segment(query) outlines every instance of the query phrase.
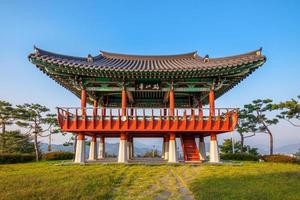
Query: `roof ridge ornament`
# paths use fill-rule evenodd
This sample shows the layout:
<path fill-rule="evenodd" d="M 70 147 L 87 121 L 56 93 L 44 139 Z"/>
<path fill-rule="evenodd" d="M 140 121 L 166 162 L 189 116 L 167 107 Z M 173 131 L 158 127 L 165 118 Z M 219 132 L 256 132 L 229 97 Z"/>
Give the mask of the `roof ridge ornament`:
<path fill-rule="evenodd" d="M 36 55 L 39 55 L 39 50 L 36 46 L 36 45 L 33 46 L 34 52 Z"/>
<path fill-rule="evenodd" d="M 258 56 L 261 56 L 262 54 L 262 47 L 260 47 L 256 52 L 257 57 Z"/>
<path fill-rule="evenodd" d="M 90 54 L 88 54 L 87 58 L 87 62 L 93 62 L 93 60 L 94 60 L 92 55 Z"/>
<path fill-rule="evenodd" d="M 104 57 L 112 59 L 116 59 L 135 60 L 168 60 L 184 59 L 188 58 L 192 59 L 197 57 L 197 51 L 195 51 L 188 53 L 179 54 L 163 55 L 141 55 L 127 54 L 123 54 L 110 52 L 104 51 L 100 51 L 101 55 Z"/>
<path fill-rule="evenodd" d="M 205 55 L 204 60 L 203 58 L 204 63 L 208 63 L 209 61 L 209 55 L 207 55 L 209 54 Z"/>

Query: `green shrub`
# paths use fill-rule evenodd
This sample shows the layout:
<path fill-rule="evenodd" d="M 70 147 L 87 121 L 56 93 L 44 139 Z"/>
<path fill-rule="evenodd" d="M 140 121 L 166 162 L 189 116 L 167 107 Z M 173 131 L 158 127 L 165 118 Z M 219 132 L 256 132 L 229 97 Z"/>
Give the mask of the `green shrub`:
<path fill-rule="evenodd" d="M 0 154 L 0 164 L 4 164 L 17 163 L 21 163 L 33 161 L 35 160 L 35 155 L 31 154 L 26 154 L 10 153 L 4 153 Z"/>
<path fill-rule="evenodd" d="M 73 159 L 74 157 L 74 153 L 70 152 L 56 151 L 58 152 L 52 152 L 43 154 L 42 158 L 44 159 L 42 160 L 66 160 Z"/>
<path fill-rule="evenodd" d="M 287 155 L 276 154 L 274 155 L 268 155 L 262 156 L 262 159 L 266 162 L 273 162 L 288 163 L 293 163 L 297 162 L 297 161 L 296 157 L 292 157 Z"/>
<path fill-rule="evenodd" d="M 224 154 L 220 154 L 220 158 L 223 160 L 232 160 L 249 161 L 258 161 L 259 159 L 259 157 L 255 155 L 251 154 L 243 153 L 228 153 Z"/>

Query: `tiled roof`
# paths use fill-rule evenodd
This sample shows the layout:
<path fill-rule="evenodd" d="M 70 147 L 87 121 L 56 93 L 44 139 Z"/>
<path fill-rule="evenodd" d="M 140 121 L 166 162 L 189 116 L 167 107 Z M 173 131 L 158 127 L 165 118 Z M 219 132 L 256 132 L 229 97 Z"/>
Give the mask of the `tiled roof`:
<path fill-rule="evenodd" d="M 259 67 L 266 61 L 266 57 L 262 54 L 260 49 L 240 55 L 218 58 L 210 58 L 207 56 L 201 57 L 195 52 L 176 55 L 162 55 L 158 56 L 144 55 L 131 55 L 112 53 L 102 51 L 99 55 L 95 56 L 79 57 L 69 56 L 58 54 L 35 48 L 35 52 L 28 56 L 30 61 L 34 64 L 44 73 L 79 97 L 81 88 L 76 84 L 83 78 L 93 79 L 94 78 L 108 78 L 115 83 L 119 83 L 125 80 L 144 79 L 159 79 L 168 82 L 172 80 L 175 82 L 178 80 L 195 80 L 205 85 L 206 81 L 220 82 L 215 90 L 215 98 L 219 97 L 235 86 Z M 200 96 L 201 100 L 204 104 L 208 102 L 208 95 L 198 91 L 193 94 Z M 93 95 L 98 95 L 97 91 L 94 91 Z M 104 95 L 105 92 L 100 94 Z M 185 93 L 184 89 L 182 92 Z"/>
<path fill-rule="evenodd" d="M 86 57 L 79 57 L 67 56 L 54 53 L 35 48 L 35 53 L 29 54 L 29 59 L 34 63 L 38 61 L 49 64 L 85 70 L 92 70 L 96 72 L 115 72 L 113 73 L 124 72 L 128 73 L 133 72 L 158 72 L 162 73 L 175 72 L 187 72 L 219 70 L 226 68 L 228 69 L 261 61 L 265 61 L 266 57 L 261 54 L 261 49 L 247 53 L 233 56 L 218 58 L 209 58 L 208 56 L 202 57 L 197 54 L 197 52 L 193 52 L 184 54 L 174 55 L 151 56 L 139 55 L 131 55 L 111 53 L 102 51 L 99 55 L 93 57 L 89 55 Z"/>

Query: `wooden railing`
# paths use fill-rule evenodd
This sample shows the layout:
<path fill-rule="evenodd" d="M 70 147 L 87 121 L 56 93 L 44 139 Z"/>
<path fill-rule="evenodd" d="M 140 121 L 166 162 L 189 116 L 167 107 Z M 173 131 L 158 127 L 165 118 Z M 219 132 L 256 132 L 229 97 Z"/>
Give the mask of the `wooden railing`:
<path fill-rule="evenodd" d="M 122 108 L 89 108 L 67 107 L 64 108 L 57 108 L 58 112 L 58 120 L 62 130 L 67 131 L 147 131 L 221 131 L 229 131 L 233 129 L 237 122 L 237 117 L 238 109 L 232 108 L 215 108 L 215 116 L 211 116 L 209 108 L 174 108 L 174 116 L 171 116 L 169 108 L 126 108 L 126 115 L 122 116 Z"/>

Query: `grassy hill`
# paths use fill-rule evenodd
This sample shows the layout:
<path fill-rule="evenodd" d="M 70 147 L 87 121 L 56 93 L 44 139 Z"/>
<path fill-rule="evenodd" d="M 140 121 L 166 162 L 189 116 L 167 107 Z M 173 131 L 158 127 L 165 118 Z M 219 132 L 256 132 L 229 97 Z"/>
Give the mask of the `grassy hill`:
<path fill-rule="evenodd" d="M 0 199 L 194 199 L 257 199 L 261 200 L 266 199 L 300 199 L 300 165 L 292 164 L 252 163 L 215 165 L 204 164 L 196 166 L 188 165 L 128 165 L 108 164 L 104 165 L 96 164 L 91 164 L 83 166 L 79 165 L 60 165 L 59 162 L 42 162 L 38 163 L 0 165 Z"/>

